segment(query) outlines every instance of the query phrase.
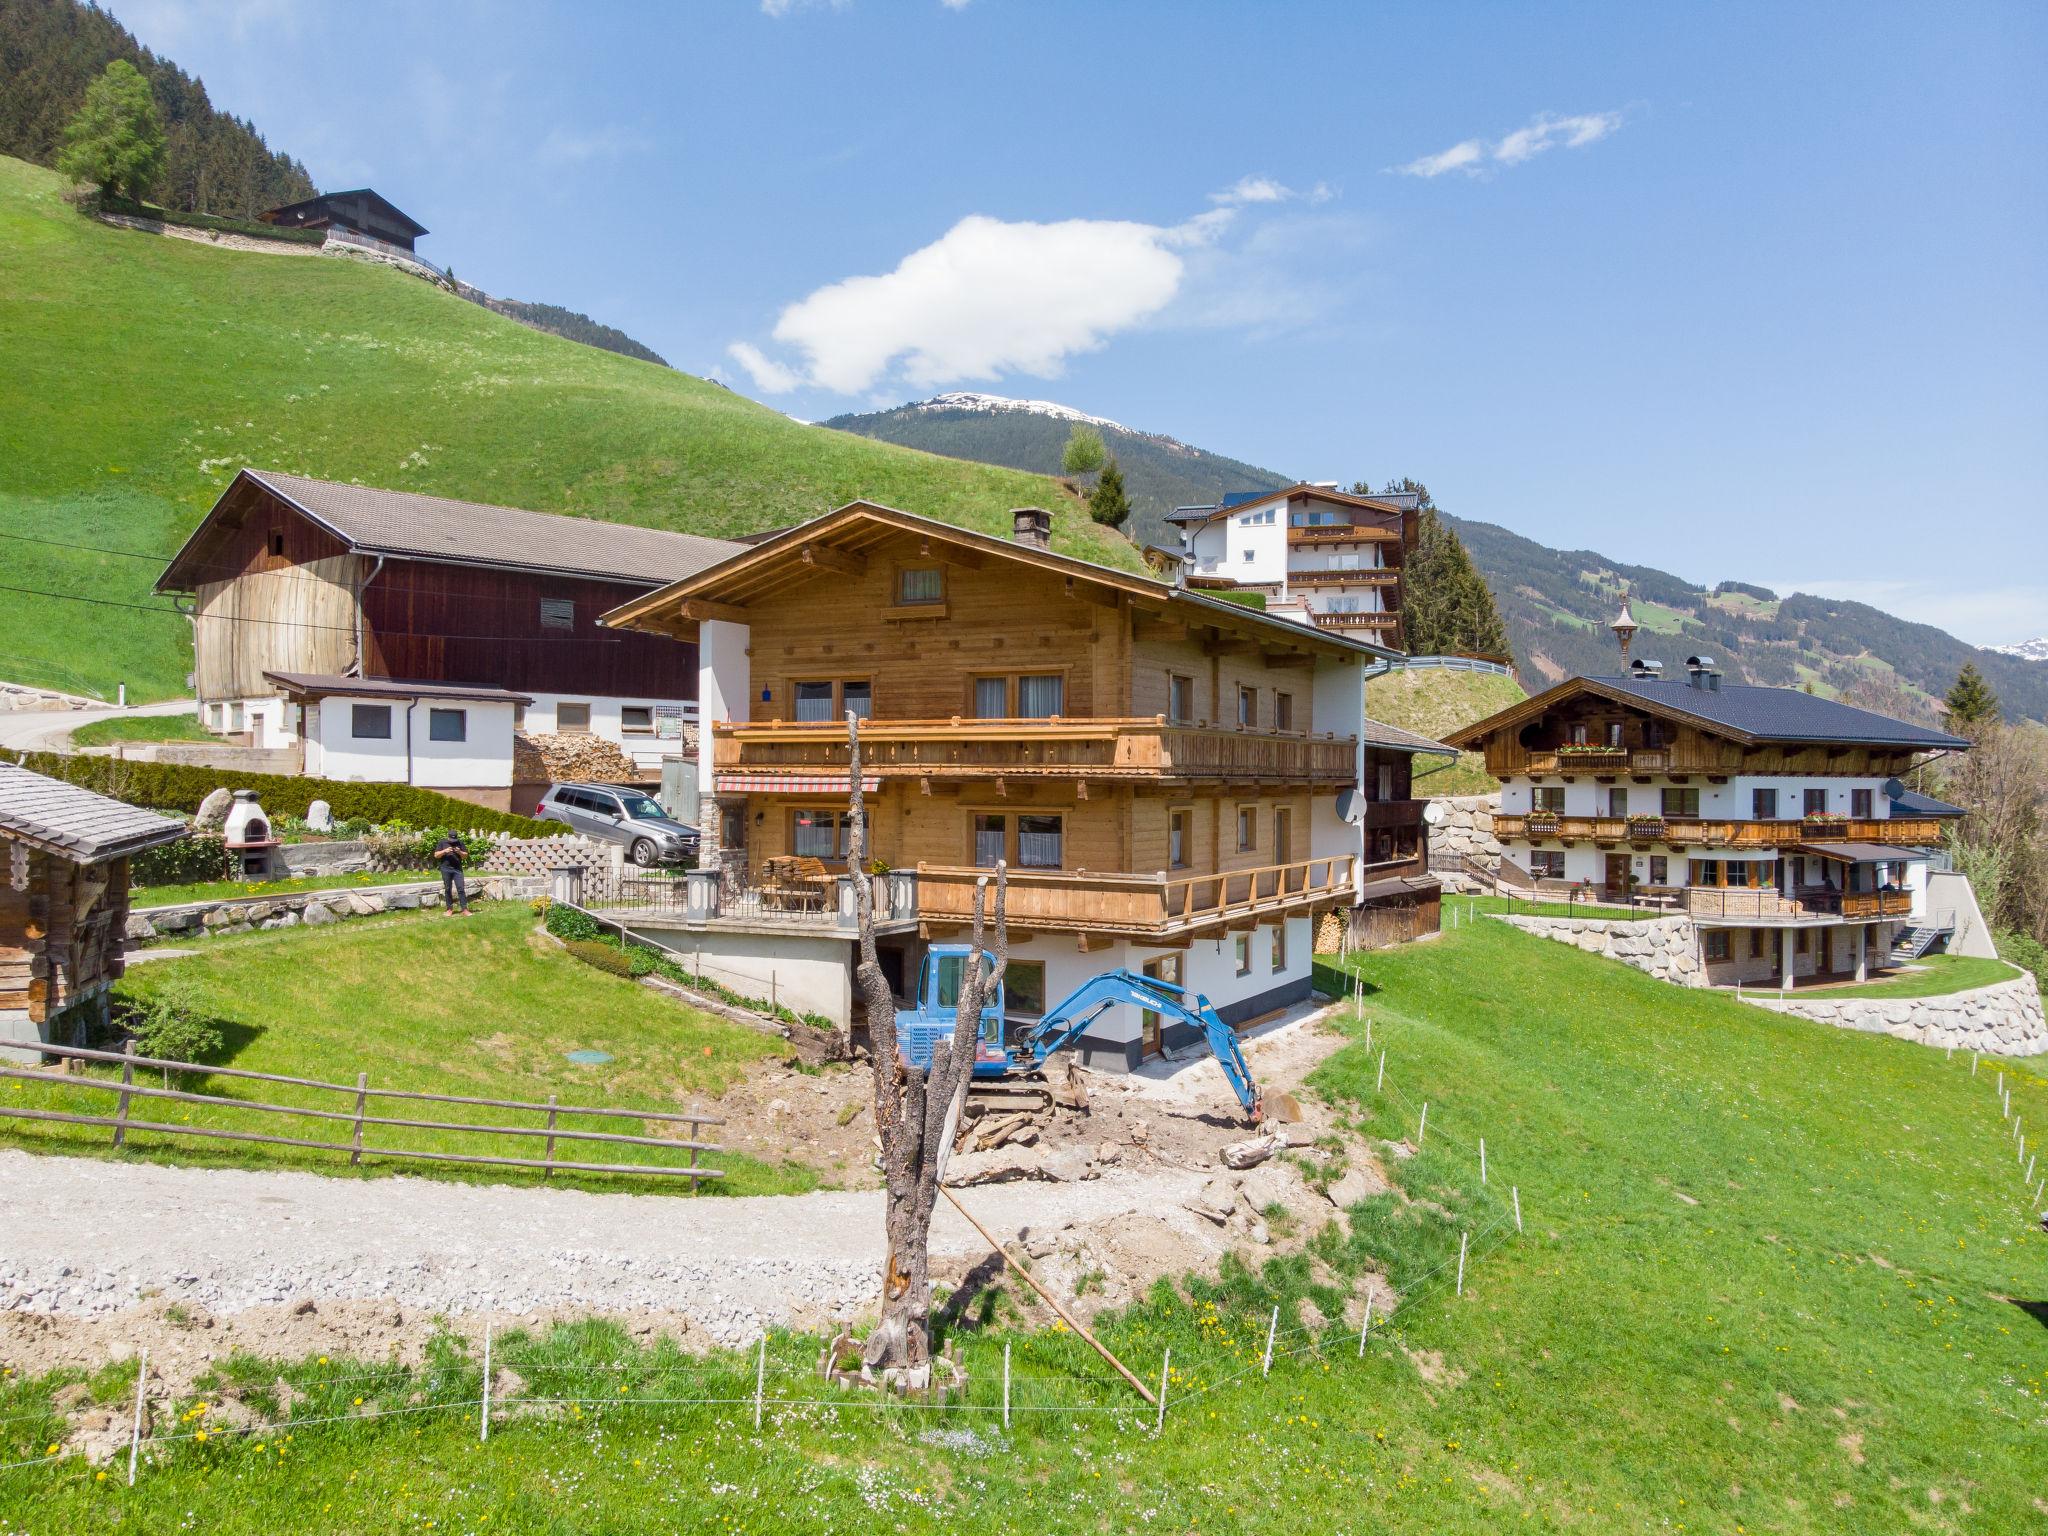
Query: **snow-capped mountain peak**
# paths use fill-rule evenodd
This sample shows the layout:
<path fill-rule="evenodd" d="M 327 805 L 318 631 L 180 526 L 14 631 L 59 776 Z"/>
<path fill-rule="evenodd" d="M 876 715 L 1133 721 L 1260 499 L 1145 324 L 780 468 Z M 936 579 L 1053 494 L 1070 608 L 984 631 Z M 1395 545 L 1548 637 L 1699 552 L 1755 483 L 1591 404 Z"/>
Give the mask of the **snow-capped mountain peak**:
<path fill-rule="evenodd" d="M 2048 661 L 2048 636 L 2043 636 L 2012 645 L 1990 647 L 1986 648 L 1997 653 L 2032 661 Z"/>
<path fill-rule="evenodd" d="M 956 391 L 943 393 L 922 401 L 913 402 L 904 409 L 926 411 L 1022 412 L 1122 431 L 1130 430 L 1114 420 L 1085 413 L 1060 403 L 1040 400 L 1025 400 L 975 391 Z"/>

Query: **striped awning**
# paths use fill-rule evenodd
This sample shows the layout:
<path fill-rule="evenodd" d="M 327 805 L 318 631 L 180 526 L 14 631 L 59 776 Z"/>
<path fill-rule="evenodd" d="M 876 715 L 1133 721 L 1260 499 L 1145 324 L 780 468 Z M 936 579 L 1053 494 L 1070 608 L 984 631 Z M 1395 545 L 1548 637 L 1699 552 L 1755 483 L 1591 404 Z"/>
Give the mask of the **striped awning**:
<path fill-rule="evenodd" d="M 716 794 L 789 793 L 843 795 L 849 792 L 849 781 L 845 774 L 821 775 L 719 773 L 715 778 Z M 879 777 L 863 775 L 862 793 L 876 793 L 880 784 Z"/>

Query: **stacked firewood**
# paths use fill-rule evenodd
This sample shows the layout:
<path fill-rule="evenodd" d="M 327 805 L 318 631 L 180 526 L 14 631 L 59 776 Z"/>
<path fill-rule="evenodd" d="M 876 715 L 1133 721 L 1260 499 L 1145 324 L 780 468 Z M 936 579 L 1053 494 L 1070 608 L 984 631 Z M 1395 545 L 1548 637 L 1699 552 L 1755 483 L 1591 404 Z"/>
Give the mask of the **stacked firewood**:
<path fill-rule="evenodd" d="M 618 745 L 600 736 L 585 734 L 535 733 L 518 732 L 514 741 L 514 774 L 516 782 L 527 783 L 576 781 L 602 783 L 621 783 L 639 780 L 644 774 Z"/>

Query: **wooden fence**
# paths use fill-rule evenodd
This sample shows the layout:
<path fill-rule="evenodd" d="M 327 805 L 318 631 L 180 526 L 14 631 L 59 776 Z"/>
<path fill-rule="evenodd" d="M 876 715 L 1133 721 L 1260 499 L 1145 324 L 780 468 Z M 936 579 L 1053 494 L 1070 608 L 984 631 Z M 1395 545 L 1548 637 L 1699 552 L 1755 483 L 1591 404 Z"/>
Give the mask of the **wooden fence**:
<path fill-rule="evenodd" d="M 121 1053 L 42 1043 L 35 1048 L 48 1057 L 121 1066 L 119 1080 L 0 1066 L 0 1079 L 41 1083 L 47 1086 L 98 1090 L 119 1095 L 113 1113 L 96 1115 L 0 1105 L 0 1119 L 16 1119 L 110 1128 L 114 1146 L 122 1147 L 130 1130 L 347 1153 L 350 1166 L 359 1166 L 366 1156 L 542 1169 L 545 1175 L 562 1172 L 686 1177 L 694 1181 L 723 1178 L 723 1170 L 701 1166 L 699 1153 L 722 1150 L 718 1144 L 700 1139 L 701 1127 L 724 1124 L 721 1118 L 704 1114 L 560 1104 L 552 1094 L 544 1103 L 372 1088 L 365 1072 L 351 1085 L 137 1056 L 131 1044 Z M 341 1142 L 137 1119 L 131 1114 L 132 1100 L 157 1100 L 347 1124 L 350 1140 Z M 353 1100 L 350 1109 L 325 1109 L 234 1098 L 135 1083 L 136 1068 L 242 1079 L 331 1092 Z M 546 1139 L 541 1159 L 421 1150 L 365 1144 L 365 1127 Z M 544 1117 L 539 1125 L 482 1124 L 468 1121 L 409 1119 L 368 1113 L 369 1101 L 378 1099 L 499 1109 Z M 586 1163 L 557 1157 L 557 1142 L 583 1142 L 648 1147 L 688 1153 L 687 1165 Z M 690 1126 L 689 1140 L 565 1128 L 558 1121 L 564 1116 L 651 1121 Z"/>

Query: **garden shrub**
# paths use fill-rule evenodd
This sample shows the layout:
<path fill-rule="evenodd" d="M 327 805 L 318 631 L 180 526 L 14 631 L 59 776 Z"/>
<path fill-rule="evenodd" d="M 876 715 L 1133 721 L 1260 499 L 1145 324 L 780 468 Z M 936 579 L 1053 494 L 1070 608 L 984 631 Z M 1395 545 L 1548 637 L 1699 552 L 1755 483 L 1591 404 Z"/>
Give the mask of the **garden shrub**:
<path fill-rule="evenodd" d="M 547 907 L 544 919 L 548 931 L 556 937 L 567 942 L 598 940 L 603 930 L 593 917 L 579 908 L 551 902 Z"/>
<path fill-rule="evenodd" d="M 139 1056 L 198 1064 L 217 1058 L 225 1044 L 222 1022 L 199 1003 L 189 989 L 173 981 L 154 996 L 138 1002 L 129 998 L 130 1011 L 122 1022 Z"/>
<path fill-rule="evenodd" d="M 165 807 L 194 814 L 208 793 L 219 787 L 255 790 L 271 818 L 303 817 L 314 799 L 326 799 L 336 819 L 360 820 L 387 827 L 442 828 L 530 837 L 567 835 L 563 825 L 485 809 L 455 798 L 408 785 L 333 781 L 318 778 L 241 772 L 174 763 L 144 763 L 111 757 L 31 753 L 8 755 L 34 772 L 82 786 L 133 805 Z"/>
<path fill-rule="evenodd" d="M 181 840 L 145 850 L 130 857 L 130 882 L 137 886 L 198 884 L 230 878 L 233 872 L 225 842 L 217 831 L 196 831 Z"/>
<path fill-rule="evenodd" d="M 565 947 L 575 957 L 598 969 L 623 978 L 631 978 L 635 973 L 632 954 L 602 940 L 580 939 L 566 942 Z"/>
<path fill-rule="evenodd" d="M 1994 933 L 1995 947 L 2000 957 L 2031 972 L 2041 987 L 2048 990 L 2048 948 L 2029 935 L 2015 930 L 2005 930 Z"/>

